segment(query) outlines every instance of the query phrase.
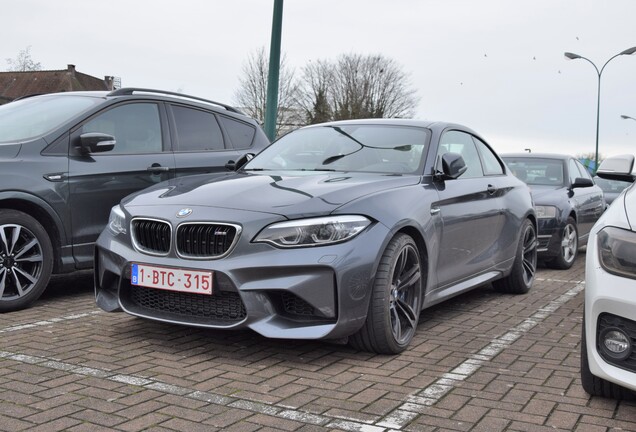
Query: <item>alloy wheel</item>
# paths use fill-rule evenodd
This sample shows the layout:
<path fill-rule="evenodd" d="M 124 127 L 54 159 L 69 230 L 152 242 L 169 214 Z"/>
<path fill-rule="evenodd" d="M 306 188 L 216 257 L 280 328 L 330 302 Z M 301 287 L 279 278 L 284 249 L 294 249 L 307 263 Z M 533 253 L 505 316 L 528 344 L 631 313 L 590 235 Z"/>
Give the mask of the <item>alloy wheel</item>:
<path fill-rule="evenodd" d="M 391 323 L 391 330 L 395 341 L 399 344 L 403 344 L 411 339 L 416 329 L 419 314 L 421 274 L 418 253 L 412 245 L 407 244 L 399 253 L 391 280 L 391 288 L 389 303 L 389 311 Z"/>
<path fill-rule="evenodd" d="M 42 247 L 34 234 L 23 226 L 12 224 L 0 225 L 0 299 L 9 300 L 22 297 L 30 292 L 38 281 L 42 273 L 43 261 Z"/>

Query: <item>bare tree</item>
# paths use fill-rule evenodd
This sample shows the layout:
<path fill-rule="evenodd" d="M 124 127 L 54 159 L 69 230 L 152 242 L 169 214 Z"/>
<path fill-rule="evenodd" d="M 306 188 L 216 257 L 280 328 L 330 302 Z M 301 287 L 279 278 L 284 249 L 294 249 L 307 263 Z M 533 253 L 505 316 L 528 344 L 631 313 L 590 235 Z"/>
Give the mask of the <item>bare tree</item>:
<path fill-rule="evenodd" d="M 331 89 L 334 79 L 332 65 L 328 62 L 320 60 L 309 64 L 303 68 L 303 72 L 299 104 L 304 114 L 307 124 L 314 124 L 332 120 L 333 118 L 333 112 L 332 105 L 330 101 L 331 93 Z"/>
<path fill-rule="evenodd" d="M 309 122 L 324 121 L 326 116 L 333 120 L 358 118 L 380 118 L 411 117 L 418 102 L 415 90 L 411 87 L 408 76 L 394 60 L 378 55 L 363 56 L 358 54 L 346 54 L 339 57 L 335 62 L 319 61 L 304 68 L 303 72 L 304 92 L 304 103 L 302 104 Z M 329 106 L 325 107 L 326 102 Z"/>
<path fill-rule="evenodd" d="M 25 49 L 20 51 L 15 59 L 6 58 L 6 61 L 8 65 L 7 71 L 12 71 L 21 72 L 24 71 L 36 71 L 41 70 L 41 64 L 38 62 L 34 62 L 31 56 L 30 50 L 32 46 L 29 46 Z"/>
<path fill-rule="evenodd" d="M 242 75 L 239 81 L 240 87 L 234 93 L 235 104 L 252 117 L 263 123 L 265 118 L 269 64 L 264 48 L 260 48 L 249 56 L 243 67 Z M 282 130 L 300 126 L 304 124 L 301 118 L 297 103 L 299 96 L 299 85 L 293 70 L 288 69 L 284 55 L 280 64 L 278 108 L 276 126 L 277 136 Z"/>
<path fill-rule="evenodd" d="M 302 69 L 301 79 L 296 78 L 293 70 L 287 68 L 284 56 L 281 62 L 279 93 L 279 107 L 277 115 L 277 135 L 283 130 L 288 130 L 306 124 L 311 124 L 334 120 L 358 118 L 389 118 L 412 117 L 418 102 L 415 90 L 411 86 L 408 76 L 394 60 L 378 55 L 363 56 L 356 54 L 349 54 L 338 57 L 335 61 L 321 60 L 311 62 Z M 234 95 L 235 103 L 251 116 L 263 122 L 265 114 L 268 70 L 268 60 L 263 47 L 248 57 L 244 66 L 239 88 Z"/>

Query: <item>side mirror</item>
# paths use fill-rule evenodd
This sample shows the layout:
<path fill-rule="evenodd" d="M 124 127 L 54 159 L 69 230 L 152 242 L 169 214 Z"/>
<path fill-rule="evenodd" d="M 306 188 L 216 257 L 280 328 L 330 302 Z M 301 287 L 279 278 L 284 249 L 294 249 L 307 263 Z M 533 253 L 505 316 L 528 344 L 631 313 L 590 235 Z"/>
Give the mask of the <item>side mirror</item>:
<path fill-rule="evenodd" d="M 632 172 L 634 165 L 634 155 L 628 154 L 624 155 L 616 156 L 605 159 L 601 164 L 596 172 L 596 176 L 606 179 L 621 180 L 623 181 L 634 182 L 634 176 Z"/>
<path fill-rule="evenodd" d="M 460 154 L 456 153 L 449 152 L 442 155 L 441 159 L 438 163 L 437 174 L 443 179 L 456 179 L 462 175 L 468 169 L 463 158 Z M 439 166 L 441 163 L 441 167 Z"/>
<path fill-rule="evenodd" d="M 572 189 L 577 188 L 581 188 L 594 186 L 594 182 L 591 179 L 587 178 L 576 178 L 571 186 Z"/>
<path fill-rule="evenodd" d="M 92 153 L 96 153 L 110 151 L 115 147 L 116 141 L 114 137 L 110 135 L 102 133 L 94 132 L 90 133 L 85 133 L 79 136 L 80 146 L 81 152 L 85 154 Z"/>
<path fill-rule="evenodd" d="M 246 153 L 241 156 L 235 161 L 230 160 L 225 164 L 225 168 L 232 171 L 236 171 L 243 167 L 246 163 L 253 159 L 255 155 L 254 153 Z"/>

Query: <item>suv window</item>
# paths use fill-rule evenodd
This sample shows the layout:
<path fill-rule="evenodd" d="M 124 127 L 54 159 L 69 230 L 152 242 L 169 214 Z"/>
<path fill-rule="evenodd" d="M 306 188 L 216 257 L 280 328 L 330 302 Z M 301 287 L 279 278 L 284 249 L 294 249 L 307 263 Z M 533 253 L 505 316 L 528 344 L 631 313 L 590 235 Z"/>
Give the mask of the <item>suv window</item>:
<path fill-rule="evenodd" d="M 41 136 L 47 133 L 81 113 L 101 103 L 103 100 L 98 98 L 77 96 L 42 96 L 35 98 L 29 98 L 16 101 L 0 106 L 0 142 L 21 141 Z"/>
<path fill-rule="evenodd" d="M 113 135 L 117 141 L 113 150 L 104 154 L 160 153 L 163 149 L 158 106 L 153 103 L 131 103 L 117 106 L 99 114 L 83 125 L 80 133 L 97 132 Z"/>
<path fill-rule="evenodd" d="M 246 149 L 252 146 L 251 145 L 255 134 L 255 128 L 247 124 L 224 116 L 219 116 L 220 120 L 224 128 L 227 133 L 232 144 L 235 149 Z"/>
<path fill-rule="evenodd" d="M 204 111 L 177 105 L 172 105 L 172 111 L 175 122 L 176 132 L 176 139 L 179 151 L 221 150 L 225 148 L 222 133 L 220 127 L 214 114 Z"/>

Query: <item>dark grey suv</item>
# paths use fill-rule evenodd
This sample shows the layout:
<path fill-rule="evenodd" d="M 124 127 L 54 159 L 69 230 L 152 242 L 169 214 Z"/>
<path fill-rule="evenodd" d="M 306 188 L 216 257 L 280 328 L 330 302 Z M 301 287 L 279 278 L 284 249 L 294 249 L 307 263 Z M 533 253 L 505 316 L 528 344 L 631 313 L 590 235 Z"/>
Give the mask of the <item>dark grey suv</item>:
<path fill-rule="evenodd" d="M 124 88 L 111 92 L 70 92 L 29 97 L 0 106 L 0 313 L 23 308 L 35 301 L 44 290 L 52 273 L 61 273 L 92 267 L 94 243 L 107 222 L 110 209 L 126 195 L 165 180 L 184 175 L 222 171 L 242 154 L 257 152 L 270 144 L 258 123 L 230 106 L 190 96 L 156 90 Z"/>

